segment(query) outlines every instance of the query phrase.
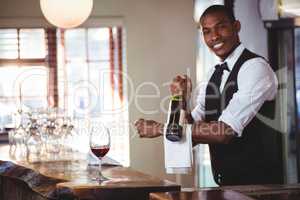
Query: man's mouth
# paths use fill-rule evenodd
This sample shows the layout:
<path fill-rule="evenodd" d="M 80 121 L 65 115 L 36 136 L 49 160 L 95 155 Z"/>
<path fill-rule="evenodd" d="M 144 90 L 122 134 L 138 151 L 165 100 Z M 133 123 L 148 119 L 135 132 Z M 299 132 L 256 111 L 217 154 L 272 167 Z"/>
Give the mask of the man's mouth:
<path fill-rule="evenodd" d="M 224 44 L 223 42 L 221 42 L 219 43 L 215 44 L 211 47 L 215 50 L 218 50 L 222 48 Z"/>

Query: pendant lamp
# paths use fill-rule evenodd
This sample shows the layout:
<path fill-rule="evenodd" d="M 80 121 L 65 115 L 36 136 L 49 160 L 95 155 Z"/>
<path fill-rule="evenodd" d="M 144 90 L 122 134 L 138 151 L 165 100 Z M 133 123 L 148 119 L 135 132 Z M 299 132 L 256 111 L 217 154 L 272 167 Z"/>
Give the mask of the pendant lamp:
<path fill-rule="evenodd" d="M 78 26 L 84 22 L 89 16 L 91 12 L 93 5 L 93 0 L 40 0 L 40 5 L 42 12 L 47 20 L 52 24 L 58 27 L 63 28 L 72 28 Z"/>

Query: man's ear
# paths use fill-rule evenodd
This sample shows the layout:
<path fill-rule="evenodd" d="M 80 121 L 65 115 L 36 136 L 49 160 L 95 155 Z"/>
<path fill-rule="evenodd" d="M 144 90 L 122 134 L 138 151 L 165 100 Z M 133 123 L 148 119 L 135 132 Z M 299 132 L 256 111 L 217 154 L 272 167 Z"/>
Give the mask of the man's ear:
<path fill-rule="evenodd" d="M 241 25 L 239 20 L 236 20 L 234 23 L 234 27 L 237 33 L 238 32 L 239 32 L 241 28 Z"/>

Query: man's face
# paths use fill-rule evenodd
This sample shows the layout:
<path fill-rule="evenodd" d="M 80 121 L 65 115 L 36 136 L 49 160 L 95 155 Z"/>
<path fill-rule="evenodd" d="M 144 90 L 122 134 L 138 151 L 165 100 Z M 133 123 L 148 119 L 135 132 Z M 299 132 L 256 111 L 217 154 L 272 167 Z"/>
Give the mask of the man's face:
<path fill-rule="evenodd" d="M 226 58 L 234 49 L 239 43 L 239 38 L 238 33 L 240 29 L 240 25 L 239 21 L 232 22 L 223 12 L 216 12 L 214 13 L 208 14 L 203 17 L 200 21 L 205 42 L 210 49 L 219 57 L 223 60 L 227 59 Z"/>

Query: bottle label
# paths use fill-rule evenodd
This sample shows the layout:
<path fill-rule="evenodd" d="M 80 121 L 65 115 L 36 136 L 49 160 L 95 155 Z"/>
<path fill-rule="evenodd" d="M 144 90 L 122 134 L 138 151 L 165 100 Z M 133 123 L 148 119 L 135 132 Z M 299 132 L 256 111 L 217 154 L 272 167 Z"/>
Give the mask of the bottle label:
<path fill-rule="evenodd" d="M 182 101 L 183 100 L 181 95 L 176 95 L 171 97 L 171 101 Z"/>

